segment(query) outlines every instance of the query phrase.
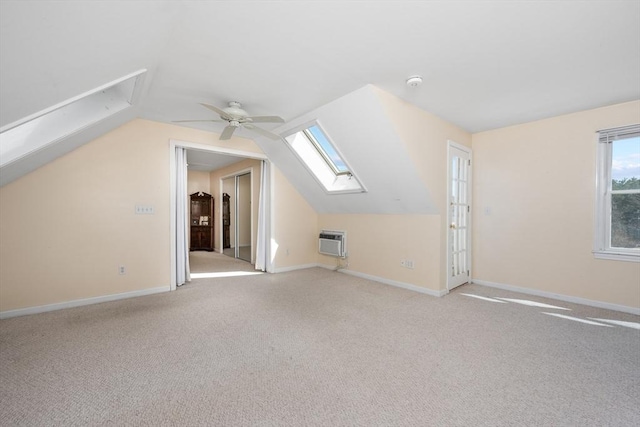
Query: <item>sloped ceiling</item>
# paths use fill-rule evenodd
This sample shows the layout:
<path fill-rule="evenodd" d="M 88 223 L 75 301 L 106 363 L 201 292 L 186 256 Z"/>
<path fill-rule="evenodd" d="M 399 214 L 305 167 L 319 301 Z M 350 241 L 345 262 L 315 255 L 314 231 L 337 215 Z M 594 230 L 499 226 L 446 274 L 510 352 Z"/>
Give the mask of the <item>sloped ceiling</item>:
<path fill-rule="evenodd" d="M 136 116 L 158 121 L 213 118 L 211 112 L 198 105 L 200 101 L 222 106 L 231 100 L 239 100 L 251 115 L 280 115 L 288 122 L 371 83 L 470 132 L 475 132 L 640 98 L 640 1 L 402 1 L 206 1 L 93 1 L 0 1 L 0 128 L 140 69 L 148 69 L 138 103 L 128 111 L 42 151 L 0 170 L 3 183 L 15 178 Z M 424 85 L 410 89 L 404 83 L 408 75 L 424 75 Z M 223 124 L 206 123 L 189 126 L 220 133 Z M 241 130 L 238 136 L 255 136 Z"/>
<path fill-rule="evenodd" d="M 368 192 L 361 193 L 341 194 L 327 194 L 284 142 L 257 137 L 256 142 L 318 213 L 429 214 L 438 213 L 437 208 L 425 184 L 417 173 L 403 143 L 396 133 L 372 87 L 368 85 L 327 104 L 274 130 L 278 133 L 287 134 L 293 129 L 316 120 L 333 140 L 340 143 L 340 153 Z"/>

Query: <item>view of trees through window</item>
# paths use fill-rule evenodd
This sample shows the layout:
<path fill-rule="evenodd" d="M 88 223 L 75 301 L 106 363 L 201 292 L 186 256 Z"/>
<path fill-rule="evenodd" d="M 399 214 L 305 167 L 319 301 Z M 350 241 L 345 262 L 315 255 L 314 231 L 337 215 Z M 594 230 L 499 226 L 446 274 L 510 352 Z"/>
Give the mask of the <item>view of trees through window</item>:
<path fill-rule="evenodd" d="M 611 233 L 611 247 L 634 248 L 640 248 L 640 192 L 633 194 L 612 194 Z M 640 179 L 634 178 L 617 181 L 613 179 L 613 190 L 624 190 L 626 189 L 639 188 L 640 184 Z"/>
<path fill-rule="evenodd" d="M 611 201 L 611 247 L 624 248 L 640 248 L 640 137 L 617 140 L 613 142 L 611 173 L 612 178 Z"/>

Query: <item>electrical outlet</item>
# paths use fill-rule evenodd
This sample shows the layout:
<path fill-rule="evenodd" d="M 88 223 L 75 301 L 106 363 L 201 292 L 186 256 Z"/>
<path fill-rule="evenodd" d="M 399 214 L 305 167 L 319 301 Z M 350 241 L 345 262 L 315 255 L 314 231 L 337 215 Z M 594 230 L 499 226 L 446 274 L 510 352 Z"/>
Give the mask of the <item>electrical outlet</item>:
<path fill-rule="evenodd" d="M 119 274 L 119 275 L 123 275 L 126 274 L 126 270 L 125 266 L 119 266 L 118 270 Z"/>
<path fill-rule="evenodd" d="M 152 205 L 136 205 L 135 208 L 135 214 L 140 215 L 152 215 L 155 213 L 154 206 Z"/>
<path fill-rule="evenodd" d="M 405 268 L 413 269 L 414 267 L 414 261 L 412 260 L 401 260 L 400 263 L 401 266 Z"/>

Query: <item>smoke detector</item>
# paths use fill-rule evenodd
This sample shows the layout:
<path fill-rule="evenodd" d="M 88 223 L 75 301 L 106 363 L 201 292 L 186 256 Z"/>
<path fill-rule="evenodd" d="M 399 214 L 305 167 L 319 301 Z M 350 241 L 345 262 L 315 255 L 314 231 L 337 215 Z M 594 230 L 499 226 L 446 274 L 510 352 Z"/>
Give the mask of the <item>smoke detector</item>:
<path fill-rule="evenodd" d="M 407 86 L 412 87 L 416 87 L 422 84 L 423 80 L 424 79 L 420 76 L 416 75 L 417 76 L 412 76 L 407 79 L 406 82 Z"/>

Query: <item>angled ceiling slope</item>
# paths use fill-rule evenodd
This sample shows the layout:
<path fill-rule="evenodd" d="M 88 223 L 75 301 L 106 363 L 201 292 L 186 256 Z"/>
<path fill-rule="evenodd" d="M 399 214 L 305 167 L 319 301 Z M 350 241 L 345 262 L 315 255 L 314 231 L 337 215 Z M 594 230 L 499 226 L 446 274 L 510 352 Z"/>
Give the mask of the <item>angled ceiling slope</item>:
<path fill-rule="evenodd" d="M 138 115 L 134 106 L 139 96 L 146 71 L 143 69 L 108 83 L 0 128 L 0 187 L 75 149 L 87 142 L 131 120 Z"/>
<path fill-rule="evenodd" d="M 34 0 L 30 1 L 0 1 L 0 126 L 4 126 L 142 68 L 148 71 L 138 107 L 75 135 L 68 140 L 27 157 L 2 172 L 4 182 L 14 178 L 135 117 L 169 123 L 179 119 L 210 118 L 198 103 L 221 105 L 233 100 L 241 101 L 253 115 L 278 115 L 290 120 L 370 83 L 471 133 L 638 99 L 640 95 L 640 1 L 474 1 L 459 2 L 406 0 L 322 2 L 259 2 L 247 0 L 135 2 Z M 424 75 L 424 84 L 418 88 L 407 88 L 404 82 L 412 74 Z M 224 125 L 193 124 L 199 129 L 221 132 Z"/>
<path fill-rule="evenodd" d="M 417 172 L 406 150 L 403 142 L 397 134 L 372 86 L 368 85 L 297 118 L 274 130 L 274 132 L 285 135 L 300 127 L 317 121 L 333 141 L 340 153 L 367 191 L 362 193 L 338 194 L 328 194 L 315 179 L 284 141 L 274 141 L 259 137 L 256 142 L 299 192 L 318 213 L 338 214 L 342 213 L 397 214 L 436 214 L 438 210 L 429 192 Z"/>

